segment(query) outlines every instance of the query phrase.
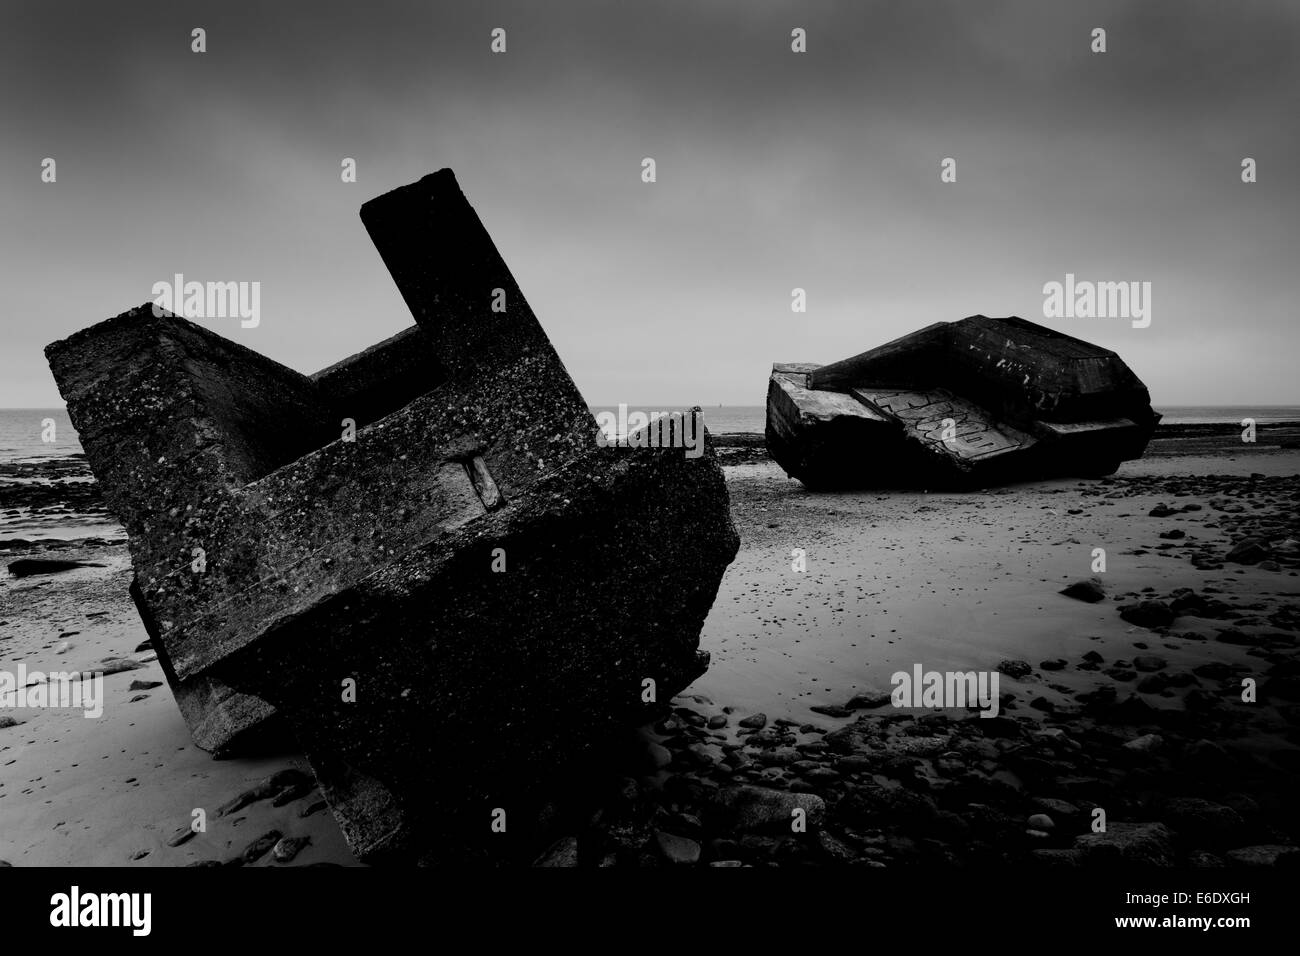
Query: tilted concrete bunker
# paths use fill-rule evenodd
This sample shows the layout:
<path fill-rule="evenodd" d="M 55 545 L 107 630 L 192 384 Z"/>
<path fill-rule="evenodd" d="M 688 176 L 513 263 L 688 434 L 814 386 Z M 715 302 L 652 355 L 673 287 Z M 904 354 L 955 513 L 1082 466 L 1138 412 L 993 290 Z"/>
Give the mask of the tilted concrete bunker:
<path fill-rule="evenodd" d="M 361 217 L 418 325 L 314 376 L 301 375 L 183 319 L 143 306 L 51 345 L 46 353 L 96 476 L 129 534 L 138 605 L 195 740 L 213 751 L 232 750 L 276 719 L 287 721 L 309 758 L 353 851 L 366 861 L 428 859 L 450 828 L 487 827 L 491 808 L 554 765 L 580 755 L 615 729 L 646 717 L 646 686 L 663 703 L 708 666 L 698 638 L 724 571 L 739 548 L 723 477 L 708 441 L 703 457 L 688 458 L 680 448 L 602 448 L 594 419 L 450 170 L 444 170 L 364 204 Z"/>
<path fill-rule="evenodd" d="M 1145 386 L 1115 353 L 1022 319 L 975 316 L 951 323 L 939 323 L 832 365 L 774 364 L 768 388 L 766 438 L 769 453 L 789 474 L 815 490 L 875 487 L 962 488 L 1049 476 L 1097 476 L 1113 473 L 1122 461 L 1141 457 L 1158 421 Z"/>

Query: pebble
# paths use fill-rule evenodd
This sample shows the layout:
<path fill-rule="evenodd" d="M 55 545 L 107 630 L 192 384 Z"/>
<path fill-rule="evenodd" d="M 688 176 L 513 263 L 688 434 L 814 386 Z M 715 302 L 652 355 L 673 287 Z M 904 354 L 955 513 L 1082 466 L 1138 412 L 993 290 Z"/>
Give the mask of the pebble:
<path fill-rule="evenodd" d="M 279 830 L 271 830 L 249 843 L 241 853 L 238 859 L 243 863 L 248 864 L 255 862 L 273 849 L 283 836 Z"/>
<path fill-rule="evenodd" d="M 302 836 L 298 837 L 285 837 L 278 840 L 273 847 L 272 854 L 276 862 L 285 863 L 292 861 L 310 842 L 310 836 Z"/>
<path fill-rule="evenodd" d="M 699 862 L 701 851 L 700 844 L 694 840 L 663 831 L 656 831 L 655 840 L 658 847 L 665 859 L 674 864 L 685 865 L 692 865 Z"/>

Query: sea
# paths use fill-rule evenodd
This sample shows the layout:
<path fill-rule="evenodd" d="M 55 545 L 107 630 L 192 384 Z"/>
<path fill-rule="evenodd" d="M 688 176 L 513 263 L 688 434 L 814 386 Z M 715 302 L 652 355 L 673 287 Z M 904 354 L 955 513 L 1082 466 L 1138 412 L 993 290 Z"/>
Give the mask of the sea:
<path fill-rule="evenodd" d="M 78 436 L 64 408 L 26 409 L 0 409 L 0 464 L 30 462 L 82 453 Z M 1240 423 L 1243 418 L 1251 417 L 1259 424 L 1300 420 L 1300 405 L 1249 406 L 1243 405 L 1221 406 L 1157 406 L 1156 410 L 1163 415 L 1162 424 Z M 765 426 L 765 407 L 761 405 L 716 405 L 702 408 L 706 426 L 712 433 L 739 433 L 762 434 Z M 628 408 L 650 412 L 686 411 L 686 405 L 638 406 Z M 593 414 L 606 411 L 618 416 L 618 406 L 590 406 Z"/>

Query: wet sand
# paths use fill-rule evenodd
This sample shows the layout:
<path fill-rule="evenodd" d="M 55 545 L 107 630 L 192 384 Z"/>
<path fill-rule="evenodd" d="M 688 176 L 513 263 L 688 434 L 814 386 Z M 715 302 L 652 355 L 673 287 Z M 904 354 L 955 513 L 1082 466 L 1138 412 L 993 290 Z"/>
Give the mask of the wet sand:
<path fill-rule="evenodd" d="M 1072 863 L 1087 857 L 1085 808 L 1101 798 L 1126 825 L 1170 828 L 1138 835 L 1183 862 L 1279 858 L 1297 837 L 1289 812 L 1300 754 L 1294 679 L 1300 560 L 1300 452 L 1275 446 L 1246 451 L 1220 442 L 1204 455 L 1153 454 L 1105 480 L 1041 482 L 971 494 L 882 493 L 809 494 L 760 454 L 726 469 L 742 551 L 728 570 L 701 639 L 713 665 L 637 743 L 644 768 L 630 778 L 613 772 L 609 792 L 585 795 L 601 808 L 603 823 L 557 830 L 544 862 L 658 865 L 667 862 L 965 863 L 990 857 Z M 310 838 L 292 864 L 353 862 L 317 791 L 286 785 L 307 765 L 296 752 L 214 761 L 191 743 L 166 685 L 131 691 L 132 681 L 164 681 L 129 597 L 127 549 L 112 534 L 56 545 L 11 535 L 0 556 L 66 558 L 104 565 L 24 578 L 0 577 L 0 668 L 87 671 L 106 658 L 132 658 L 141 668 L 105 676 L 106 712 L 98 720 L 59 710 L 0 710 L 21 724 L 0 728 L 0 859 L 13 865 L 183 865 L 203 862 L 278 865 L 269 852 L 243 852 L 267 833 Z M 889 691 L 891 673 L 919 663 L 929 670 L 1002 670 L 1003 722 L 952 712 L 916 715 L 881 707 L 838 711 L 856 695 Z M 715 825 L 719 800 L 733 809 L 738 786 L 769 793 L 776 824 L 796 792 L 819 802 L 816 842 L 754 832 L 737 838 L 735 818 Z M 1174 600 L 1183 587 L 1210 601 L 1207 618 L 1190 612 L 1155 630 L 1124 619 L 1118 609 L 1144 599 Z M 1105 600 L 1091 605 L 1057 593 L 1069 583 L 1092 576 L 1093 548 L 1106 549 Z M 1203 813 L 1231 814 L 1233 833 L 1187 838 L 1187 799 Z M 1223 560 L 1240 538 L 1263 537 L 1269 556 L 1248 565 Z M 1205 761 L 1207 739 L 1233 770 L 1202 780 L 1187 764 Z M 197 807 L 207 812 L 207 832 L 170 846 Z M 1236 707 L 1241 677 L 1259 677 L 1261 700 Z M 243 808 L 219 816 L 218 808 L 276 774 Z M 1034 811 L 1054 806 L 1053 833 L 1026 824 Z M 796 547 L 806 553 L 806 572 L 790 567 Z M 1137 656 L 1158 658 L 1159 667 L 1136 669 Z M 1150 515 L 1162 503 L 1174 514 Z"/>

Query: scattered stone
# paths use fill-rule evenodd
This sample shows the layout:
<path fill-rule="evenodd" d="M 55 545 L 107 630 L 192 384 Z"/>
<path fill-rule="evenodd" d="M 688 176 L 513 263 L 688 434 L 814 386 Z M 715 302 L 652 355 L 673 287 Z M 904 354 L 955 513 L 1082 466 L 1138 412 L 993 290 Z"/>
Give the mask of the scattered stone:
<path fill-rule="evenodd" d="M 755 787 L 743 786 L 724 790 L 718 795 L 717 800 L 722 809 L 730 813 L 735 830 L 751 831 L 769 828 L 781 828 L 788 833 L 796 808 L 805 811 L 807 825 L 812 829 L 819 825 L 824 814 L 825 801 L 815 794 L 771 790 Z"/>
<path fill-rule="evenodd" d="M 554 842 L 534 863 L 534 867 L 576 867 L 578 863 L 578 840 L 576 836 L 565 836 Z"/>
<path fill-rule="evenodd" d="M 849 710 L 860 710 L 875 709 L 891 703 L 891 694 L 883 692 L 864 692 L 856 695 L 846 702 L 844 706 Z"/>
<path fill-rule="evenodd" d="M 998 670 L 1008 677 L 1019 680 L 1029 676 L 1033 669 L 1028 662 L 1021 660 L 1012 660 L 1008 659 L 1000 662 L 998 666 Z"/>
<path fill-rule="evenodd" d="M 1096 577 L 1077 581 L 1062 589 L 1059 593 L 1069 597 L 1089 603 L 1096 603 L 1105 599 L 1105 592 L 1104 587 L 1100 579 Z"/>
<path fill-rule="evenodd" d="M 328 808 L 328 803 L 324 800 L 318 800 L 300 809 L 298 815 L 301 818 L 309 817 Z"/>
<path fill-rule="evenodd" d="M 311 781 L 300 781 L 286 786 L 272 798 L 272 807 L 282 807 L 307 795 L 315 789 L 315 783 Z"/>
<path fill-rule="evenodd" d="M 166 840 L 167 847 L 178 847 L 194 837 L 195 832 L 191 826 L 187 825 L 178 829 L 171 837 Z"/>
<path fill-rule="evenodd" d="M 272 854 L 275 861 L 279 863 L 287 863 L 291 861 L 311 842 L 309 836 L 301 836 L 299 837 L 284 837 L 278 840 L 273 847 Z"/>
<path fill-rule="evenodd" d="M 844 718 L 852 716 L 853 711 L 846 707 L 835 705 L 816 705 L 809 708 L 812 712 L 825 716 L 836 718 Z"/>
<path fill-rule="evenodd" d="M 655 836 L 655 841 L 661 853 L 670 863 L 682 865 L 693 865 L 699 862 L 701 851 L 700 844 L 691 839 L 663 831 L 656 831 Z"/>
<path fill-rule="evenodd" d="M 1239 834 L 1244 826 L 1244 821 L 1239 813 L 1230 807 L 1197 797 L 1180 797 L 1168 800 L 1163 806 L 1161 815 L 1175 829 L 1187 838 L 1220 846 L 1233 836 Z"/>
<path fill-rule="evenodd" d="M 1282 863 L 1293 866 L 1300 862 L 1300 847 L 1288 845 L 1267 844 L 1241 848 L 1227 851 L 1226 855 L 1229 860 L 1247 866 L 1274 866 Z"/>
<path fill-rule="evenodd" d="M 767 724 L 767 718 L 765 714 L 759 713 L 741 719 L 738 723 L 740 727 L 748 729 L 763 729 Z"/>
<path fill-rule="evenodd" d="M 1167 867 L 1174 864 L 1173 835 L 1165 825 L 1160 823 L 1142 823 L 1110 822 L 1105 833 L 1089 833 L 1076 837 L 1074 847 L 1082 852 L 1086 862 L 1120 863 L 1125 865 Z"/>
<path fill-rule="evenodd" d="M 217 817 L 227 816 L 255 802 L 270 798 L 284 788 L 280 785 L 273 783 L 271 779 L 265 779 L 217 808 Z"/>
<path fill-rule="evenodd" d="M 237 858 L 244 864 L 251 864 L 270 852 L 283 836 L 279 830 L 271 830 L 249 843 Z"/>
<path fill-rule="evenodd" d="M 1225 556 L 1224 561 L 1243 564 L 1255 564 L 1267 558 L 1269 554 L 1266 541 L 1262 539 L 1248 538 L 1236 544 Z"/>
<path fill-rule="evenodd" d="M 1164 738 L 1157 734 L 1145 734 L 1127 742 L 1123 745 L 1125 749 L 1135 752 L 1142 753 L 1148 753 L 1160 749 L 1164 743 Z"/>
<path fill-rule="evenodd" d="M 103 564 L 54 559 L 19 559 L 8 564 L 8 571 L 12 576 L 21 578 L 30 576 L 59 573 L 83 567 L 103 567 Z"/>
<path fill-rule="evenodd" d="M 1167 626 L 1173 622 L 1174 615 L 1169 605 L 1162 601 L 1156 600 L 1144 600 L 1134 604 L 1125 605 L 1120 607 L 1120 615 L 1123 620 L 1141 627 L 1154 628 Z"/>

